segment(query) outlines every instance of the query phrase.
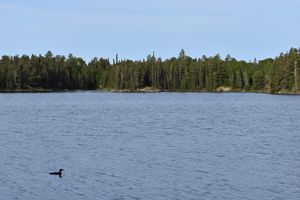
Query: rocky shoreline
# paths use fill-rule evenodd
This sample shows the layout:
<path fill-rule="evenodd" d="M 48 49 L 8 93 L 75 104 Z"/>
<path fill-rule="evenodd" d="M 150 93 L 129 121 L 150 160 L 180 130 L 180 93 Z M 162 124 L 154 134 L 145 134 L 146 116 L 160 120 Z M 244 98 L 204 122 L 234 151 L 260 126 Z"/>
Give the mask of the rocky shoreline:
<path fill-rule="evenodd" d="M 5 90 L 0 90 L 0 93 L 48 93 L 61 92 L 92 91 L 99 91 L 117 93 L 151 93 L 172 92 L 179 92 L 183 93 L 187 92 L 202 93 L 259 93 L 263 94 L 284 95 L 300 95 L 300 94 L 299 92 L 285 91 L 272 92 L 268 91 L 254 91 L 236 90 L 232 90 L 232 88 L 228 87 L 222 87 L 224 86 L 217 88 L 217 90 L 215 91 L 195 90 L 175 90 L 177 91 L 169 90 L 165 90 L 152 87 L 139 88 L 134 90 L 128 89 L 111 89 L 91 90 L 78 90 L 58 89 L 45 89 L 39 88 L 25 89 Z"/>

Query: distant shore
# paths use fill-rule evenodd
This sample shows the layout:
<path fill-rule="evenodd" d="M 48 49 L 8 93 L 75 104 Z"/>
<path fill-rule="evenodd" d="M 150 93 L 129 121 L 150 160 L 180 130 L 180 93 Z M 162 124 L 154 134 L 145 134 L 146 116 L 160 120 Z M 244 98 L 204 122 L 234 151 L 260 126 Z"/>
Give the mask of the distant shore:
<path fill-rule="evenodd" d="M 49 89 L 18 89 L 14 90 L 0 90 L 0 93 L 46 93 L 61 92 L 68 92 L 73 90 L 69 90 L 65 89 L 63 90 Z"/>
<path fill-rule="evenodd" d="M 46 89 L 38 88 L 26 89 L 4 90 L 0 90 L 0 93 L 51 93 L 76 92 L 97 91 L 101 92 L 122 93 L 168 93 L 166 92 L 173 93 L 259 93 L 263 94 L 284 95 L 300 95 L 300 93 L 297 93 L 289 91 L 281 91 L 272 93 L 267 91 L 260 91 L 248 90 L 250 91 L 242 90 L 232 90 L 229 88 L 221 87 L 216 90 L 217 91 L 196 90 L 165 90 L 152 87 L 144 87 L 146 88 L 130 89 L 112 89 L 106 88 L 91 90 L 78 89 L 74 90 L 64 89 Z"/>

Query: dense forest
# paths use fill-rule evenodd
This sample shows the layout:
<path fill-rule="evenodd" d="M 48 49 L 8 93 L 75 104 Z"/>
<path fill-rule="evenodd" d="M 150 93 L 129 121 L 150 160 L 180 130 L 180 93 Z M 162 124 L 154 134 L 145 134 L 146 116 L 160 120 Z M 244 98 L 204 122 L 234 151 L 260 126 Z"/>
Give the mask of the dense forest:
<path fill-rule="evenodd" d="M 45 91 L 82 90 L 90 90 L 99 89 L 136 91 L 144 87 L 154 88 L 164 91 L 207 91 L 211 92 L 220 91 L 254 91 L 272 93 L 299 93 L 299 79 L 300 49 L 292 48 L 289 52 L 281 54 L 274 59 L 270 58 L 258 61 L 249 62 L 237 60 L 229 55 L 222 59 L 219 54 L 211 57 L 192 58 L 185 54 L 184 50 L 180 50 L 179 56 L 164 60 L 156 57 L 154 53 L 145 59 L 136 61 L 128 60 L 119 60 L 117 55 L 111 62 L 105 58 L 94 58 L 88 64 L 81 58 L 76 57 L 71 54 L 67 57 L 58 55 L 54 56 L 50 51 L 44 55 L 2 56 L 0 60 L 0 91 Z"/>

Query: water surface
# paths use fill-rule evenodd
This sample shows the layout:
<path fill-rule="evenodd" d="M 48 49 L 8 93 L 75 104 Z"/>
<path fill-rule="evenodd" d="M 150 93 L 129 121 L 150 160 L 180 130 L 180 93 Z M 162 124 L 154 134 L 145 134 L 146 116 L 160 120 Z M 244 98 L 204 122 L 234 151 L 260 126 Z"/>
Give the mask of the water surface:
<path fill-rule="evenodd" d="M 171 93 L 137 94 L 86 92 L 76 93 L 14 94 L 0 94 L 0 189 L 1 199 L 26 199 L 30 200 L 51 199 L 136 199 L 162 200 L 169 199 L 219 199 L 238 200 L 242 199 L 257 200 L 283 199 L 296 200 L 300 199 L 300 96 L 282 96 L 259 94 L 247 94 Z M 65 174 L 63 178 L 51 176 L 47 173 L 60 169 L 65 168 Z"/>

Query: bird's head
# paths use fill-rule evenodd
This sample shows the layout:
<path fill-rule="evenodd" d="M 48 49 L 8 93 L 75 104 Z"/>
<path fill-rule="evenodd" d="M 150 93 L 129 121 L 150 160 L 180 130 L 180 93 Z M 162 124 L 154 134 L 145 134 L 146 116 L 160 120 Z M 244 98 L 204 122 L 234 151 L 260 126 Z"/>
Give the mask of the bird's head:
<path fill-rule="evenodd" d="M 65 170 L 62 169 L 59 170 L 60 172 Z"/>

